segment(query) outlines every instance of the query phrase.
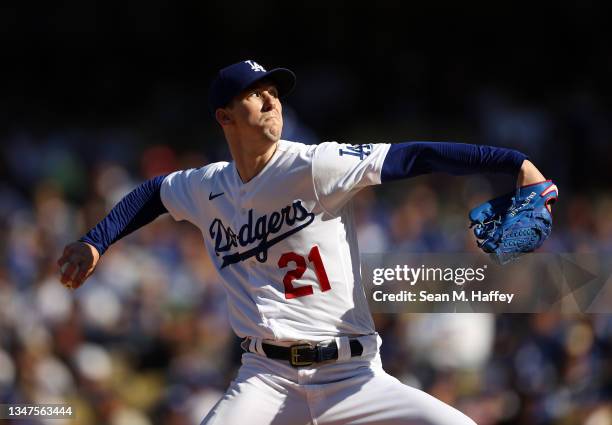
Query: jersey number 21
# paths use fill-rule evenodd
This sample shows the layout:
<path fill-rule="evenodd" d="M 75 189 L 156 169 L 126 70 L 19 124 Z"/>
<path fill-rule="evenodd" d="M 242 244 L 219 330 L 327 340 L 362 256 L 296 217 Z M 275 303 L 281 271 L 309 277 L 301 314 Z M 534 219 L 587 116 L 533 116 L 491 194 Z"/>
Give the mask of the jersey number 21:
<path fill-rule="evenodd" d="M 294 287 L 292 283 L 293 279 L 300 279 L 306 270 L 306 260 L 303 256 L 293 252 L 288 252 L 281 255 L 278 262 L 278 268 L 286 268 L 289 262 L 295 262 L 296 268 L 287 272 L 283 278 L 283 282 L 285 290 L 285 298 L 290 299 L 313 294 L 313 289 L 311 285 L 298 287 Z M 327 291 L 331 289 L 330 283 L 321 258 L 318 246 L 314 245 L 311 249 L 307 257 L 308 261 L 313 264 L 317 279 L 322 292 Z"/>

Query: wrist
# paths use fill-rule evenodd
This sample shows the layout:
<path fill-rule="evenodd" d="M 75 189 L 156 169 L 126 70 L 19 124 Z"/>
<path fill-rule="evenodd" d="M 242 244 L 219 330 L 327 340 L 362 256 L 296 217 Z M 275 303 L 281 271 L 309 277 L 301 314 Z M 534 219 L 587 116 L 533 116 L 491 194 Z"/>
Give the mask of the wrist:
<path fill-rule="evenodd" d="M 96 262 L 98 261 L 101 255 L 101 254 L 98 248 L 94 245 L 86 241 L 81 239 L 79 242 L 80 242 L 89 248 L 93 257 Z"/>
<path fill-rule="evenodd" d="M 518 175 L 517 182 L 517 186 L 520 187 L 531 184 L 539 183 L 545 181 L 546 179 L 542 174 L 535 166 L 532 162 L 528 160 L 524 160 L 522 164 Z"/>

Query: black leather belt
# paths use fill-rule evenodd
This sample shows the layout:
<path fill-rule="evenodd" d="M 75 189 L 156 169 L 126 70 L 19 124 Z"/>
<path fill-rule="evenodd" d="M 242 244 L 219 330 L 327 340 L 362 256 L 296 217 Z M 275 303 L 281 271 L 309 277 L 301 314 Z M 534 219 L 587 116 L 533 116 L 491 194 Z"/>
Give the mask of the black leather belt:
<path fill-rule="evenodd" d="M 336 360 L 338 357 L 338 348 L 335 341 L 325 341 L 314 345 L 306 343 L 302 344 L 298 344 L 287 347 L 262 343 L 262 348 L 268 358 L 280 360 L 288 360 L 292 367 L 309 366 L 315 363 L 331 360 Z M 349 339 L 351 357 L 361 356 L 363 352 L 363 345 L 356 339 Z"/>

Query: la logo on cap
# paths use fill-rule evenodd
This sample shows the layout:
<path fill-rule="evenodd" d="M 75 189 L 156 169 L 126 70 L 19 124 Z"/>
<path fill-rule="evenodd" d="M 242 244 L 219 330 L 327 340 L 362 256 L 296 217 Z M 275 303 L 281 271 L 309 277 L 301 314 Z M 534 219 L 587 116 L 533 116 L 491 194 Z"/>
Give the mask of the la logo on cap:
<path fill-rule="evenodd" d="M 256 72 L 266 72 L 265 68 L 256 62 L 251 60 L 248 60 L 244 62 L 250 65 L 252 70 Z"/>

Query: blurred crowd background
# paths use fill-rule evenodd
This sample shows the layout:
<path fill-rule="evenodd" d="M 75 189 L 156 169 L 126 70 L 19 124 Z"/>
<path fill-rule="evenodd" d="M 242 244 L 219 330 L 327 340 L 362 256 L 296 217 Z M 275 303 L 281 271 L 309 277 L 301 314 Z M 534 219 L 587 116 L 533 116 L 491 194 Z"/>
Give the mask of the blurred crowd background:
<path fill-rule="evenodd" d="M 197 425 L 235 375 L 242 350 L 228 325 L 224 293 L 196 228 L 165 216 L 111 247 L 86 285 L 72 293 L 59 284 L 56 262 L 65 244 L 79 237 L 137 184 L 156 175 L 230 158 L 222 137 L 206 108 L 207 84 L 217 68 L 250 57 L 267 67 L 286 66 L 298 73 L 298 87 L 285 103 L 285 138 L 310 143 L 332 140 L 354 143 L 395 142 L 415 140 L 454 141 L 512 147 L 527 153 L 544 174 L 560 186 L 560 198 L 554 209 L 554 229 L 543 250 L 554 252 L 595 253 L 608 259 L 612 252 L 612 203 L 610 161 L 612 155 L 611 54 L 605 12 L 589 2 L 559 5 L 542 19 L 534 8 L 488 11 L 467 5 L 438 8 L 382 1 L 375 8 L 361 9 L 341 4 L 293 10 L 278 2 L 234 4 L 232 10 L 196 2 L 177 5 L 158 1 L 130 2 L 115 8 L 88 2 L 41 5 L 35 14 L 22 5 L 4 6 L 0 16 L 3 59 L 0 88 L 0 403 L 70 402 L 78 413 L 73 423 L 87 425 Z M 383 366 L 396 377 L 458 407 L 482 425 L 549 424 L 612 425 L 612 315 L 566 315 L 554 312 L 528 315 L 446 314 L 375 315 L 377 327 L 383 338 Z M 467 228 L 467 211 L 479 202 L 511 189 L 514 177 L 485 175 L 456 177 L 435 174 L 362 191 L 354 200 L 362 252 L 473 252 L 476 243 Z"/>

